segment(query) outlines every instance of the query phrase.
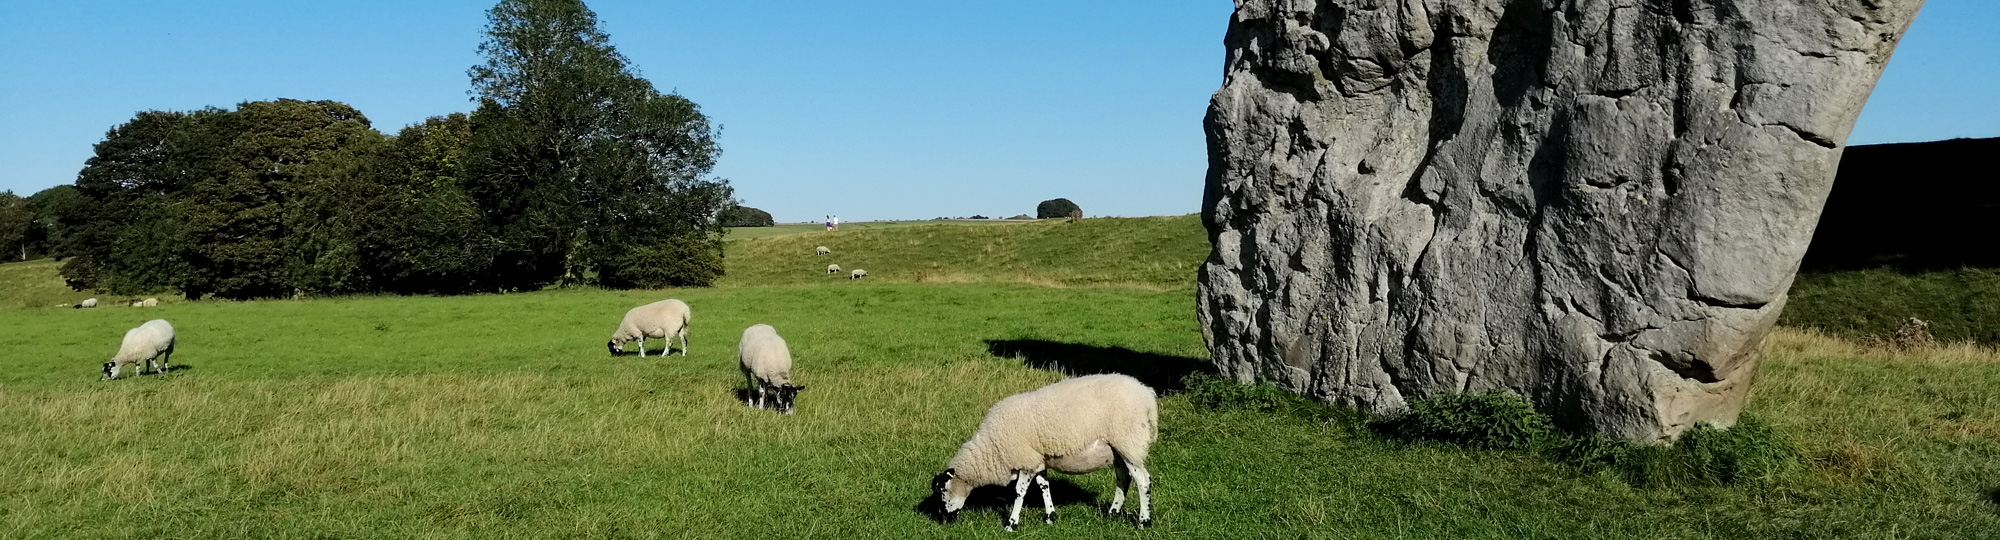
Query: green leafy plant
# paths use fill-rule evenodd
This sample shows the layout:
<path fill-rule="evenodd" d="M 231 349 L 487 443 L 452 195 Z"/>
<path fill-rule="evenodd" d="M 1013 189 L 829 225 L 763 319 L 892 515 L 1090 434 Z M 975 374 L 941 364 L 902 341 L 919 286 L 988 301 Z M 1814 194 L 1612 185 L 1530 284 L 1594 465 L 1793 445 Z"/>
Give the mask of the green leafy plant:
<path fill-rule="evenodd" d="M 1479 394 L 1447 394 L 1414 401 L 1407 412 L 1378 423 L 1378 430 L 1399 438 L 1448 442 L 1481 449 L 1528 449 L 1536 446 L 1556 433 L 1552 422 L 1525 400 L 1510 393 L 1496 390 Z"/>

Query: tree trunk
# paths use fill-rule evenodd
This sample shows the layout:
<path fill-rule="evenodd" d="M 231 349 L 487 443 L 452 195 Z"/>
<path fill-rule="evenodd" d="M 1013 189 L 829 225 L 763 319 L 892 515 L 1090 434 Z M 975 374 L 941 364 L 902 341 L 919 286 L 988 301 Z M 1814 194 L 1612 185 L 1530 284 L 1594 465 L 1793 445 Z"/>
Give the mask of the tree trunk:
<path fill-rule="evenodd" d="M 1570 428 L 1640 441 L 1665 441 L 1700 422 L 1733 424 L 1757 374 L 1760 343 L 1778 315 L 1827 193 L 1847 134 L 1893 49 L 1923 0 L 1241 0 L 1228 32 L 1226 78 L 1207 115 L 1210 162 L 1203 211 L 1214 249 L 1199 273 L 1198 312 L 1216 366 L 1238 380 L 1267 380 L 1323 400 L 1389 414 L 1424 396 L 1501 389 L 1517 392 Z"/>

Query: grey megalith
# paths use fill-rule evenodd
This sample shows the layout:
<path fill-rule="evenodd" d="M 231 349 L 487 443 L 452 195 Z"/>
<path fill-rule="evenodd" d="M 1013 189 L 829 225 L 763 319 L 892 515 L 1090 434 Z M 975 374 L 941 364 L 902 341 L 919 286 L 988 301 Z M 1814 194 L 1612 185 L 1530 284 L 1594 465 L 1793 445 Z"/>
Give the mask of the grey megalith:
<path fill-rule="evenodd" d="M 1697 423 L 1734 424 L 1757 373 L 1760 345 L 1780 311 L 1831 184 L 1849 129 L 1922 0 L 1239 0 L 1227 34 L 1226 79 L 1205 119 L 1210 160 L 1202 211 L 1214 248 L 1199 272 L 1198 315 L 1216 367 L 1237 381 L 1264 380 L 1323 400 L 1390 414 L 1427 395 L 1505 389 L 1520 393 L 1567 427 L 1638 441 L 1668 441 Z"/>

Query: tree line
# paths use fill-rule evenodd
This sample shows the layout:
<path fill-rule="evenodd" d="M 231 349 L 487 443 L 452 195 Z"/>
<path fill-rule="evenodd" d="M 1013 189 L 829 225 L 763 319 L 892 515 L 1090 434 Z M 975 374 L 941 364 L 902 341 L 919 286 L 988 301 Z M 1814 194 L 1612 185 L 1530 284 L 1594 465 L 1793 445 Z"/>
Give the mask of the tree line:
<path fill-rule="evenodd" d="M 54 189 L 45 204 L 24 204 L 38 240 L 21 246 L 66 258 L 60 273 L 72 287 L 122 293 L 175 290 L 189 297 L 255 298 L 371 292 L 428 293 L 529 290 L 560 283 L 589 283 L 615 287 L 701 286 L 722 275 L 720 212 L 734 205 L 730 185 L 709 175 L 719 153 L 714 129 L 695 103 L 640 79 L 597 27 L 596 15 L 578 0 L 504 0 L 489 11 L 482 62 L 469 70 L 478 107 L 470 114 L 435 116 L 389 136 L 376 131 L 361 111 L 340 102 L 285 99 L 241 103 L 233 110 L 147 111 L 110 130 L 71 186 Z M 0 196 L 0 242 L 8 241 L 9 205 Z"/>

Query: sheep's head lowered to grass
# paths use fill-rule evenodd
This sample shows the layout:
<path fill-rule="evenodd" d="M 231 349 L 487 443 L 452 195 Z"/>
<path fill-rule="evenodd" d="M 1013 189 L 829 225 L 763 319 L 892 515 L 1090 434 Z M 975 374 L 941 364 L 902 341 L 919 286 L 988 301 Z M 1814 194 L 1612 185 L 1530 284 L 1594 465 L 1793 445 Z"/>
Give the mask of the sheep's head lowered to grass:
<path fill-rule="evenodd" d="M 793 385 L 788 383 L 777 387 L 775 391 L 776 392 L 777 410 L 785 414 L 793 414 L 795 406 L 795 400 L 798 392 L 806 388 L 802 385 Z"/>
<path fill-rule="evenodd" d="M 935 476 L 932 480 L 932 487 L 940 502 L 939 510 L 936 516 L 940 522 L 949 523 L 954 522 L 958 512 L 963 509 L 973 488 L 969 483 L 956 480 L 956 470 L 949 468 Z"/>

